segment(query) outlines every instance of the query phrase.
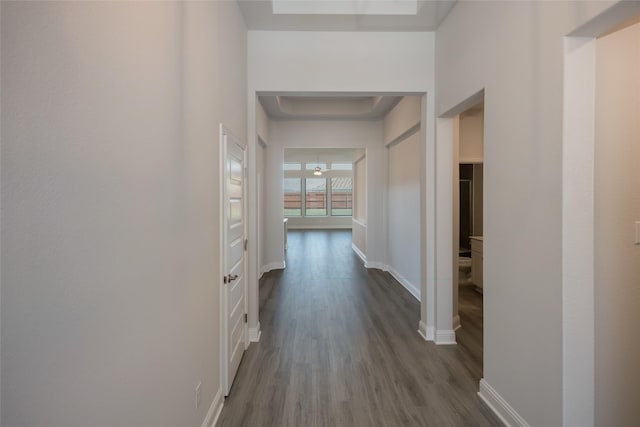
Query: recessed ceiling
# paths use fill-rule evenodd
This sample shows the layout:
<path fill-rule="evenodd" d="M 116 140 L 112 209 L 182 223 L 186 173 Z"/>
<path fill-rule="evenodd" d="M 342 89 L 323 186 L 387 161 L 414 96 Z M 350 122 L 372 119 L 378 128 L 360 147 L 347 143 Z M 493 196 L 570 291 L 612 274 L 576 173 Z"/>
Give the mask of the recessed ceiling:
<path fill-rule="evenodd" d="M 457 0 L 238 0 L 248 29 L 253 30 L 286 31 L 435 31 L 448 14 Z"/>
<path fill-rule="evenodd" d="M 296 95 L 289 94 L 280 96 L 276 95 L 265 95 L 259 96 L 259 100 L 269 118 L 273 120 L 376 120 L 385 116 L 400 100 L 401 96 L 340 96 L 326 95 L 322 96 Z"/>

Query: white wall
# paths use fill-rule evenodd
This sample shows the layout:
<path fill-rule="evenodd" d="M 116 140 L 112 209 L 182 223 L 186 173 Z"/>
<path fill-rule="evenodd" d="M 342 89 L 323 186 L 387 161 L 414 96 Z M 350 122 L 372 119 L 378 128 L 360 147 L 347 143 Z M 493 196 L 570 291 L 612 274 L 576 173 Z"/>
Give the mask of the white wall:
<path fill-rule="evenodd" d="M 367 162 L 373 162 L 375 168 L 382 168 L 382 125 L 380 121 L 271 121 L 270 126 L 270 143 L 266 158 L 265 169 L 265 203 L 265 240 L 265 258 L 264 262 L 267 267 L 280 265 L 284 261 L 283 254 L 283 237 L 281 231 L 281 227 L 283 215 L 282 200 L 283 194 L 282 185 L 283 175 L 284 149 L 296 147 L 303 148 L 334 148 L 338 147 L 349 148 L 367 148 Z M 383 190 L 369 197 L 368 203 L 373 203 L 377 212 L 381 211 Z M 351 225 L 351 218 L 338 218 L 338 223 L 346 221 L 347 228 Z M 322 223 L 328 223 L 331 219 L 313 218 Z M 381 178 L 372 177 L 380 189 L 384 183 L 377 183 Z M 296 221 L 292 217 L 291 224 Z"/>
<path fill-rule="evenodd" d="M 257 249 L 258 265 L 262 267 L 264 264 L 264 226 L 265 210 L 264 206 L 265 200 L 264 194 L 265 190 L 264 179 L 264 166 L 266 154 L 268 146 L 263 144 L 259 144 L 256 150 L 256 155 L 257 194 L 257 207 L 256 207 L 258 248 Z M 261 270 L 260 275 L 264 272 Z"/>
<path fill-rule="evenodd" d="M 421 289 L 421 244 L 419 236 L 421 235 L 420 185 L 421 153 L 419 128 L 421 119 L 421 97 L 404 97 L 383 120 L 383 130 L 384 140 L 387 147 L 387 197 L 386 201 L 387 221 L 387 252 L 386 263 L 390 273 L 417 298 L 420 299 Z"/>
<path fill-rule="evenodd" d="M 264 230 L 265 224 L 264 219 L 265 215 L 264 202 L 265 202 L 264 195 L 265 188 L 264 183 L 264 173 L 265 153 L 268 148 L 270 138 L 269 135 L 269 119 L 264 110 L 261 104 L 257 101 L 256 106 L 256 114 L 257 122 L 256 131 L 259 140 L 255 152 L 255 171 L 257 180 L 256 189 L 256 199 L 255 220 L 256 228 L 255 237 L 257 241 L 256 255 L 259 268 L 258 273 L 260 277 L 263 274 L 265 242 L 264 241 Z"/>
<path fill-rule="evenodd" d="M 484 173 L 484 167 L 482 163 L 478 164 L 473 164 L 473 215 L 472 231 L 475 236 L 483 236 L 483 223 L 484 219 L 483 215 L 484 179 L 483 181 Z"/>
<path fill-rule="evenodd" d="M 481 163 L 483 160 L 483 136 L 484 110 L 474 111 L 468 114 L 461 114 L 459 122 L 459 163 Z"/>
<path fill-rule="evenodd" d="M 270 140 L 269 133 L 269 123 L 270 121 L 260 102 L 256 102 L 256 132 L 259 137 L 266 143 Z"/>
<path fill-rule="evenodd" d="M 387 210 L 388 214 L 387 221 L 387 263 L 390 273 L 418 299 L 420 299 L 421 267 L 420 227 L 420 159 L 418 154 L 420 150 L 419 132 L 388 147 L 388 153 Z"/>
<path fill-rule="evenodd" d="M 597 40 L 596 69 L 595 160 L 595 257 L 595 425 L 634 426 L 640 418 L 640 377 L 637 373 L 637 362 L 640 358 L 640 342 L 637 338 L 637 327 L 640 323 L 640 245 L 634 245 L 634 221 L 640 221 L 640 175 L 638 171 L 640 150 L 640 24 L 636 24 Z"/>
<path fill-rule="evenodd" d="M 366 173 L 367 175 L 366 166 L 366 156 L 363 156 L 354 162 L 353 171 L 354 169 L 354 213 L 353 218 L 366 225 L 367 221 L 367 212 L 366 208 L 367 192 Z"/>
<path fill-rule="evenodd" d="M 561 232 L 562 170 L 562 103 L 563 37 L 612 4 L 603 2 L 459 2 L 437 32 L 437 67 L 438 115 L 444 113 L 483 88 L 485 92 L 484 197 L 484 381 L 523 419 L 531 425 L 562 425 L 562 419 L 562 236 Z"/>
<path fill-rule="evenodd" d="M 116 426 L 201 425 L 220 385 L 219 361 L 218 180 L 218 122 L 224 122 L 240 136 L 246 138 L 246 30 L 235 3 L 164 3 L 2 2 L 2 12 L 2 410 L 3 426 Z M 194 409 L 195 385 L 202 381 L 202 406 Z"/>
<path fill-rule="evenodd" d="M 431 91 L 433 84 L 433 60 L 434 34 L 414 32 L 407 33 L 385 32 L 323 32 L 249 31 L 249 84 L 251 90 L 283 92 L 291 91 L 308 92 L 422 92 Z"/>
<path fill-rule="evenodd" d="M 352 243 L 355 247 L 356 251 L 363 259 L 366 263 L 366 245 L 367 223 L 367 215 L 366 202 L 367 198 L 366 169 L 366 154 L 355 160 L 353 165 L 354 177 L 353 211 L 352 232 Z"/>
<path fill-rule="evenodd" d="M 402 138 L 406 138 L 408 132 L 413 132 L 415 127 L 420 125 L 421 117 L 421 97 L 417 96 L 404 96 L 398 103 L 384 118 L 383 139 L 385 144 L 389 144 L 397 141 Z"/>

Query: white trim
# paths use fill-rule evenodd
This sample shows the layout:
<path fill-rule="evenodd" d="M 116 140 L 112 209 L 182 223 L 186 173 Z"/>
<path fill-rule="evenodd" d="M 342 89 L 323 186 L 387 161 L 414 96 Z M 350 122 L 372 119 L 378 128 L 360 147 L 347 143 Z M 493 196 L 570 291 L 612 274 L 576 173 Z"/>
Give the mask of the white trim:
<path fill-rule="evenodd" d="M 461 328 L 462 324 L 461 326 L 460 316 L 461 315 L 457 314 L 453 317 L 452 325 L 453 323 L 453 330 L 456 331 L 460 328 Z"/>
<path fill-rule="evenodd" d="M 365 263 L 365 267 L 368 268 L 372 268 L 379 269 L 384 271 L 388 271 L 388 267 L 386 264 L 379 262 L 372 261 L 368 261 Z"/>
<path fill-rule="evenodd" d="M 500 420 L 506 426 L 510 427 L 514 426 L 525 427 L 529 427 L 529 424 L 510 406 L 506 400 L 499 395 L 495 389 L 488 384 L 486 380 L 482 379 L 480 380 L 478 396 L 487 406 Z"/>
<path fill-rule="evenodd" d="M 389 273 L 415 298 L 420 302 L 420 289 L 413 284 L 406 278 L 391 266 L 386 266 Z"/>
<path fill-rule="evenodd" d="M 203 422 L 202 427 L 211 427 L 215 426 L 221 413 L 223 407 L 224 401 L 222 397 L 222 390 L 223 389 L 219 388 L 212 402 Z"/>
<path fill-rule="evenodd" d="M 435 236 L 432 235 L 431 239 L 435 238 L 435 251 L 432 255 L 435 259 L 435 271 L 430 274 L 435 274 L 435 288 L 432 294 L 428 294 L 426 300 L 432 295 L 436 298 L 434 307 L 436 336 L 435 343 L 440 344 L 455 344 L 455 334 L 452 323 L 454 312 L 454 293 L 457 289 L 457 282 L 454 289 L 453 278 L 457 272 L 457 265 L 454 273 L 454 238 L 454 216 L 453 212 L 454 200 L 454 149 L 458 137 L 459 121 L 457 117 L 451 118 L 437 118 L 436 150 L 436 164 L 435 215 L 436 223 Z"/>
<path fill-rule="evenodd" d="M 418 332 L 422 338 L 426 341 L 434 341 L 434 329 L 432 326 L 428 326 L 421 320 L 418 325 Z"/>
<path fill-rule="evenodd" d="M 594 426 L 595 381 L 594 366 L 595 339 L 594 332 L 594 206 L 595 82 L 596 41 L 592 38 L 569 37 L 564 39 L 565 58 L 564 73 L 563 140 L 562 169 L 563 173 L 562 206 L 562 332 L 563 382 L 563 422 L 565 426 Z"/>
<path fill-rule="evenodd" d="M 358 248 L 356 244 L 352 242 L 352 248 L 355 253 L 356 253 L 366 266 L 367 262 L 366 255 Z"/>
<path fill-rule="evenodd" d="M 365 228 L 367 227 L 367 224 L 358 219 L 354 218 L 352 218 L 353 223 L 354 223 L 361 226 Z"/>
<path fill-rule="evenodd" d="M 420 288 L 416 286 L 403 276 L 396 270 L 392 267 L 386 264 L 380 262 L 370 261 L 366 261 L 366 257 L 359 250 L 356 245 L 352 243 L 352 247 L 354 251 L 358 254 L 365 264 L 365 268 L 370 268 L 379 269 L 386 272 L 389 272 L 393 278 L 397 281 L 415 298 L 420 302 Z"/>
<path fill-rule="evenodd" d="M 436 110 L 433 92 L 422 95 L 421 120 L 425 125 L 421 127 L 422 140 L 426 142 L 422 145 L 421 162 L 423 166 L 421 174 L 421 221 L 422 225 L 420 234 L 422 258 L 421 266 L 422 286 L 421 293 L 422 297 L 420 312 L 423 337 L 430 341 L 434 341 L 435 337 L 436 311 L 436 270 L 437 264 L 436 243 L 431 236 L 435 236 L 437 228 L 436 207 L 436 178 L 437 174 L 436 135 L 436 125 L 435 116 L 432 112 Z"/>
<path fill-rule="evenodd" d="M 260 322 L 258 322 L 256 327 L 254 328 L 249 328 L 249 341 L 252 342 L 260 342 L 261 332 Z"/>
<path fill-rule="evenodd" d="M 219 225 L 220 237 L 219 267 L 221 275 L 225 275 L 226 265 L 226 260 L 225 256 L 226 252 L 226 235 L 225 226 L 226 204 L 225 200 L 226 188 L 225 183 L 226 179 L 225 172 L 226 145 L 225 140 L 225 127 L 221 122 L 219 125 L 219 172 L 220 210 Z M 225 330 L 227 323 L 225 318 L 226 308 L 226 299 L 225 287 L 219 282 L 219 289 L 220 337 L 220 361 L 219 365 L 220 373 L 221 387 L 226 389 L 227 377 L 225 358 L 227 360 L 227 333 Z"/>
<path fill-rule="evenodd" d="M 280 269 L 285 269 L 287 264 L 283 261 L 279 262 L 275 262 L 267 264 L 262 268 L 264 274 L 265 273 L 273 270 Z"/>
<path fill-rule="evenodd" d="M 456 339 L 456 335 L 454 330 L 436 330 L 435 333 L 435 340 L 434 340 L 437 345 L 450 345 L 457 344 Z"/>

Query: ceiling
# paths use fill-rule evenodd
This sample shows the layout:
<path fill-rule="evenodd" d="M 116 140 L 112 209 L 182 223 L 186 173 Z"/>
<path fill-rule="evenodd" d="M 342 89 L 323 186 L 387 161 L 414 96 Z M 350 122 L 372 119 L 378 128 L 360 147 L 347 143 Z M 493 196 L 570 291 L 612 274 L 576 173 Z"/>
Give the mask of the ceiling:
<path fill-rule="evenodd" d="M 249 30 L 292 31 L 434 31 L 445 18 L 455 4 L 456 0 L 238 0 L 247 26 Z"/>
<path fill-rule="evenodd" d="M 320 94 L 315 95 L 290 93 L 286 95 L 259 95 L 259 100 L 269 118 L 273 120 L 376 120 L 385 116 L 399 101 L 402 97 L 387 95 L 381 96 L 361 95 L 363 96 Z"/>

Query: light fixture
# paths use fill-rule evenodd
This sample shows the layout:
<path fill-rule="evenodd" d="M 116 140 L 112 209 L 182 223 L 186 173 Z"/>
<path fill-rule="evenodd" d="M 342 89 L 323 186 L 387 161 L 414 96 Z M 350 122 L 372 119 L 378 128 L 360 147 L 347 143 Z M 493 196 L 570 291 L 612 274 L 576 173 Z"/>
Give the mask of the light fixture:
<path fill-rule="evenodd" d="M 316 154 L 316 166 L 313 173 L 316 176 L 321 176 L 322 174 L 322 170 L 319 163 L 319 156 L 320 155 Z"/>

